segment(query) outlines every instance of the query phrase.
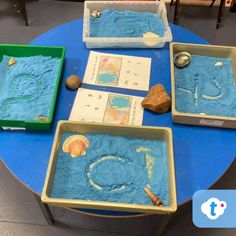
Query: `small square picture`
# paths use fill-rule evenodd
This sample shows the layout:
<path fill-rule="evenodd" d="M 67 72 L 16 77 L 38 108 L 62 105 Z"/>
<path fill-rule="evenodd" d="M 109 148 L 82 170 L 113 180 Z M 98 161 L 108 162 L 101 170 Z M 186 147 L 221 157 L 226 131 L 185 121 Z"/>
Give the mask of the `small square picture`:
<path fill-rule="evenodd" d="M 131 98 L 127 96 L 120 96 L 118 95 L 110 94 L 108 100 L 103 122 L 105 123 L 109 123 L 116 124 L 125 125 L 129 124 L 129 120 L 130 114 L 131 104 L 132 98 Z"/>
<path fill-rule="evenodd" d="M 99 66 L 97 75 L 96 84 L 109 85 L 117 86 L 118 84 L 121 69 L 122 59 L 123 58 L 115 57 L 101 56 Z"/>

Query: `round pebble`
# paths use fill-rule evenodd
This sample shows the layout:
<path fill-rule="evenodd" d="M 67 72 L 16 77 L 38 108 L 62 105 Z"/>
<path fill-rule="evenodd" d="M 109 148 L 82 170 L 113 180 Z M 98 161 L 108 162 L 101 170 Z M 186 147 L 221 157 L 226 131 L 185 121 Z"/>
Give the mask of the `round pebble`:
<path fill-rule="evenodd" d="M 69 89 L 74 90 L 78 88 L 81 84 L 81 79 L 76 75 L 70 75 L 66 80 L 66 87 Z"/>

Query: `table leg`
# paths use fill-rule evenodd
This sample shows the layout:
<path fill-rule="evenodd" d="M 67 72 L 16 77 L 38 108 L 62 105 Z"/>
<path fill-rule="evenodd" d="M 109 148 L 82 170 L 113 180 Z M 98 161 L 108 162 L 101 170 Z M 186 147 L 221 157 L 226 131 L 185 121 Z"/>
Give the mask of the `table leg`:
<path fill-rule="evenodd" d="M 174 1 L 175 0 L 171 0 L 170 5 L 171 7 L 173 5 Z"/>
<path fill-rule="evenodd" d="M 155 233 L 155 236 L 162 236 L 166 228 L 166 227 L 170 221 L 171 219 L 174 215 L 175 214 L 168 214 L 161 216 L 162 218 L 160 224 L 159 224 L 157 229 Z"/>
<path fill-rule="evenodd" d="M 27 15 L 26 8 L 25 0 L 19 0 L 20 2 L 20 10 L 22 14 L 23 18 L 24 22 L 25 20 L 25 25 L 28 26 L 28 19 Z"/>
<path fill-rule="evenodd" d="M 21 11 L 20 4 L 18 0 L 16 0 L 15 3 L 17 13 L 20 13 Z"/>
<path fill-rule="evenodd" d="M 220 25 L 223 15 L 225 6 L 225 0 L 221 0 L 220 3 L 220 5 L 217 19 L 217 23 L 216 28 L 218 29 Z"/>
<path fill-rule="evenodd" d="M 210 6 L 211 7 L 214 5 L 215 1 L 216 0 L 212 0 L 212 2 Z"/>
<path fill-rule="evenodd" d="M 34 196 L 37 201 L 40 208 L 45 219 L 49 225 L 53 225 L 55 221 L 55 220 L 50 209 L 48 205 L 42 202 L 40 196 L 39 196 L 35 194 L 34 195 Z"/>
<path fill-rule="evenodd" d="M 174 24 L 178 24 L 179 12 L 179 10 L 180 0 L 176 0 L 175 5 L 174 20 L 173 24 L 174 22 Z"/>

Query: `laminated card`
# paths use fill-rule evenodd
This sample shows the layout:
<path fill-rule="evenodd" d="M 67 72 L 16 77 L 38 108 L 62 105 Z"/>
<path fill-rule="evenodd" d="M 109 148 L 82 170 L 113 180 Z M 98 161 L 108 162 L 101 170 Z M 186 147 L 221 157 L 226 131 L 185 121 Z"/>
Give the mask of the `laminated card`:
<path fill-rule="evenodd" d="M 85 74 L 83 81 L 84 83 L 102 86 L 109 86 L 114 87 L 125 88 L 135 90 L 142 90 L 146 91 L 149 89 L 149 85 L 151 65 L 151 58 L 129 56 L 113 54 L 107 54 L 91 51 L 89 57 Z"/>
<path fill-rule="evenodd" d="M 80 88 L 78 91 L 69 119 L 72 120 L 77 121 L 94 122 L 110 124 L 131 125 L 142 125 L 143 113 L 143 109 L 141 104 L 143 97 L 125 95 L 121 94 L 105 92 Z"/>

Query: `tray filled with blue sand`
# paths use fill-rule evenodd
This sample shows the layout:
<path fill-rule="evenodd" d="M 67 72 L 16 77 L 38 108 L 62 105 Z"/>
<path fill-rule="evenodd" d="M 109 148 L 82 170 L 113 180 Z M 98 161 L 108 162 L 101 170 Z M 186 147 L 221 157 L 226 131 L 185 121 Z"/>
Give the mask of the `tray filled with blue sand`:
<path fill-rule="evenodd" d="M 140 126 L 120 126 L 68 121 L 59 121 L 55 136 L 42 195 L 42 201 L 56 206 L 121 211 L 148 213 L 158 214 L 176 211 L 177 205 L 176 200 L 175 177 L 173 152 L 172 135 L 171 129 L 167 128 L 146 127 Z"/>
<path fill-rule="evenodd" d="M 164 47 L 165 43 L 172 41 L 172 36 L 170 28 L 168 24 L 165 3 L 162 1 L 91 1 L 85 1 L 84 8 L 83 40 L 88 48 L 160 48 Z"/>
<path fill-rule="evenodd" d="M 236 128 L 236 48 L 223 46 L 191 44 L 171 43 L 170 48 L 171 71 L 172 89 L 172 115 L 174 122 L 178 123 L 196 125 L 209 126 L 227 128 Z"/>
<path fill-rule="evenodd" d="M 50 129 L 53 117 L 62 69 L 64 60 L 65 48 L 61 47 L 30 46 L 28 45 L 2 45 L 0 47 L 0 126 L 4 129 L 13 129 L 36 130 L 46 131 Z"/>

